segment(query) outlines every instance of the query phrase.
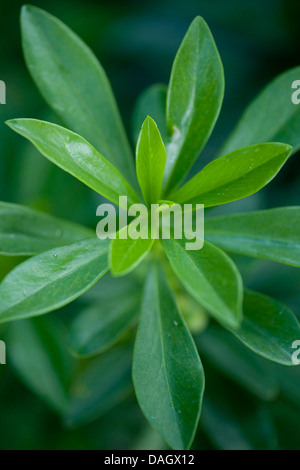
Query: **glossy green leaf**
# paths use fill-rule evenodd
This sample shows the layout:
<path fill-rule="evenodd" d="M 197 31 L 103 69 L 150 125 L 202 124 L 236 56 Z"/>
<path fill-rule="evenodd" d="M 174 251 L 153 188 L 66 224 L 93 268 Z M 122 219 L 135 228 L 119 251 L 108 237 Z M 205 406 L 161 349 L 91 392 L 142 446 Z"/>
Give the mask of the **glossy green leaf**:
<path fill-rule="evenodd" d="M 208 207 L 228 203 L 251 195 L 258 191 L 273 179 L 286 161 L 292 151 L 291 147 L 285 144 L 277 143 L 264 143 L 243 148 L 217 159 L 208 164 L 195 176 L 176 192 L 171 194 L 170 197 L 173 201 L 183 203 L 200 203 Z"/>
<path fill-rule="evenodd" d="M 213 38 L 207 25 L 201 17 L 196 17 L 192 23 L 184 38 L 175 58 L 168 88 L 166 114 L 168 132 L 171 137 L 167 150 L 168 156 L 166 170 L 166 192 L 177 186 L 187 173 L 205 145 L 214 127 L 221 108 L 224 91 L 223 67 Z"/>
<path fill-rule="evenodd" d="M 40 315 L 59 308 L 77 298 L 103 276 L 108 269 L 107 260 L 108 240 L 89 239 L 66 246 L 56 248 L 31 258 L 18 266 L 6 276 L 0 286 L 0 322 L 20 319 Z"/>
<path fill-rule="evenodd" d="M 62 412 L 67 407 L 69 396 L 69 387 L 72 375 L 74 371 L 74 361 L 68 352 L 65 344 L 66 340 L 64 332 L 64 329 L 57 319 L 53 319 L 51 315 L 46 317 L 34 318 L 18 322 L 14 322 L 9 325 L 8 341 L 13 346 L 9 348 L 10 356 L 10 360 L 14 368 L 20 377 L 30 389 L 58 411 Z"/>
<path fill-rule="evenodd" d="M 205 236 L 209 241 L 223 249 L 251 256 L 269 259 L 291 265 L 300 267 L 300 207 L 286 207 L 254 212 L 217 217 L 207 218 L 205 224 Z"/>
<path fill-rule="evenodd" d="M 146 256 L 150 250 L 154 242 L 150 237 L 146 238 L 142 238 L 132 239 L 129 230 L 129 226 L 126 226 L 117 233 L 112 241 L 111 241 L 109 253 L 109 263 L 112 274 L 118 276 L 126 274 L 133 270 Z M 125 237 L 127 238 L 120 238 Z"/>
<path fill-rule="evenodd" d="M 70 244 L 74 242 L 89 238 L 95 237 L 92 231 L 83 227 L 48 215 L 30 208 L 6 202 L 0 202 L 0 254 L 17 256 L 24 255 L 35 255 L 59 246 Z"/>
<path fill-rule="evenodd" d="M 196 343 L 202 357 L 208 359 L 212 365 L 236 382 L 244 387 L 251 393 L 264 400 L 273 400 L 279 395 L 279 384 L 277 379 L 274 375 L 270 362 L 262 358 L 255 354 L 223 328 L 216 326 L 211 326 L 196 338 Z"/>
<path fill-rule="evenodd" d="M 274 299 L 258 293 L 250 292 L 245 292 L 244 301 L 244 315 L 243 322 L 240 329 L 230 331 L 248 347 L 258 354 L 268 359 L 278 363 L 290 366 L 295 365 L 292 361 L 292 357 L 294 350 L 292 347 L 292 343 L 300 338 L 300 326 L 298 321 L 289 308 Z"/>
<path fill-rule="evenodd" d="M 133 380 L 138 401 L 142 410 L 150 423 L 173 449 L 181 450 L 187 448 L 191 445 L 199 418 L 204 387 L 204 374 L 199 356 L 192 338 L 178 310 L 172 293 L 163 273 L 158 271 L 157 267 L 152 266 L 146 281 L 143 297 L 140 321 L 135 345 L 133 365 Z"/>
<path fill-rule="evenodd" d="M 47 158 L 61 168 L 71 174 L 91 188 L 118 205 L 120 196 L 127 196 L 129 205 L 139 201 L 138 196 L 115 167 L 91 146 L 85 139 L 63 127 L 50 123 L 33 119 L 17 119 L 6 122 L 13 130 L 29 140 Z"/>
<path fill-rule="evenodd" d="M 300 106 L 293 104 L 292 99 L 292 94 L 297 91 L 292 88 L 293 81 L 299 80 L 300 72 L 300 67 L 296 67 L 283 73 L 273 80 L 266 87 L 250 105 L 243 114 L 240 120 L 222 149 L 222 154 L 228 153 L 241 147 L 248 145 L 270 141 L 279 142 L 285 142 L 293 147 L 293 152 L 300 148 Z"/>
<path fill-rule="evenodd" d="M 53 16 L 38 8 L 26 5 L 22 10 L 21 20 L 23 49 L 28 68 L 36 84 L 44 98 L 59 116 L 66 126 L 86 139 L 133 183 L 136 179 L 134 173 L 133 157 L 123 126 L 110 84 L 102 67 L 90 49 L 65 25 Z"/>
<path fill-rule="evenodd" d="M 147 204 L 156 203 L 161 197 L 162 184 L 166 160 L 166 150 L 159 131 L 156 124 L 151 117 L 148 116 L 144 122 L 138 139 L 136 151 L 136 157 L 137 175 L 144 199 Z"/>
<path fill-rule="evenodd" d="M 92 356 L 101 353 L 117 341 L 133 324 L 137 317 L 139 310 L 139 295 L 118 296 L 109 300 L 102 304 L 100 303 L 94 304 L 87 308 L 77 316 L 71 326 L 69 337 L 69 347 L 77 356 Z"/>
<path fill-rule="evenodd" d="M 204 242 L 203 248 L 199 250 L 185 250 L 185 240 L 174 239 L 166 240 L 162 241 L 164 247 L 172 267 L 178 277 L 189 293 L 219 321 L 223 324 L 234 328 L 238 327 L 242 320 L 242 299 L 243 295 L 242 284 L 242 280 L 239 272 L 232 260 L 221 250 L 208 242 Z"/>
<path fill-rule="evenodd" d="M 132 348 L 128 344 L 124 344 L 110 350 L 88 361 L 84 361 L 82 368 L 74 378 L 70 391 L 70 400 L 64 416 L 64 420 L 68 426 L 76 427 L 81 426 L 94 421 L 113 408 L 125 398 L 132 390 L 131 370 L 132 354 Z"/>
<path fill-rule="evenodd" d="M 166 105 L 167 87 L 162 84 L 155 84 L 146 89 L 139 97 L 135 105 L 133 113 L 133 120 L 132 124 L 133 130 L 133 138 L 135 143 L 138 138 L 142 124 L 148 115 L 152 117 L 156 123 L 161 134 L 163 141 L 166 142 L 168 134 L 166 124 Z"/>

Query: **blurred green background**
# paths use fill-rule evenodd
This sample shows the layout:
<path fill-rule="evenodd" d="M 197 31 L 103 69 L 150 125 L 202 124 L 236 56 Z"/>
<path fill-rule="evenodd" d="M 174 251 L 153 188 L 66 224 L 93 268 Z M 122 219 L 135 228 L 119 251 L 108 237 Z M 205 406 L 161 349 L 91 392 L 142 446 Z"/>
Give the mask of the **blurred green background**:
<path fill-rule="evenodd" d="M 215 130 L 194 171 L 214 157 L 245 107 L 263 86 L 281 72 L 299 64 L 299 23 L 300 3 L 293 0 L 211 0 L 91 1 L 54 0 L 33 3 L 61 19 L 86 41 L 100 59 L 112 84 L 128 133 L 132 134 L 131 118 L 136 100 L 145 87 L 157 82 L 167 84 L 173 59 L 183 36 L 195 15 L 203 16 L 211 28 L 224 65 L 226 85 L 224 105 Z M 39 319 L 14 323 L 0 328 L 0 338 L 7 342 L 8 365 L 0 365 L 0 449 L 166 449 L 165 445 L 149 426 L 139 410 L 135 399 L 130 377 L 132 334 L 127 335 L 111 350 L 91 360 L 79 361 L 73 359 L 67 351 L 65 339 L 70 321 L 84 306 L 94 302 L 107 302 L 111 292 L 120 297 L 139 284 L 139 277 L 114 281 L 113 288 L 109 277 L 105 277 L 90 292 L 64 309 Z M 209 328 L 195 335 L 205 370 L 207 383 L 202 416 L 193 449 L 300 449 L 300 369 L 291 369 L 271 364 L 249 351 L 212 323 Z M 23 59 L 20 40 L 19 13 L 23 2 L 0 0 L 1 23 L 0 38 L 0 78 L 7 84 L 7 105 L 0 105 L 0 200 L 29 205 L 54 215 L 96 227 L 95 209 L 100 197 L 40 156 L 33 148 L 3 125 L 5 120 L 16 117 L 31 117 L 57 121 L 43 101 L 30 78 Z M 300 319 L 300 273 L 297 269 L 265 261 L 234 256 L 247 286 L 273 296 L 289 305 Z M 257 195 L 225 206 L 227 212 L 300 204 L 300 162 L 297 154 L 285 166 L 276 179 Z M 0 257 L 0 279 L 20 260 Z"/>

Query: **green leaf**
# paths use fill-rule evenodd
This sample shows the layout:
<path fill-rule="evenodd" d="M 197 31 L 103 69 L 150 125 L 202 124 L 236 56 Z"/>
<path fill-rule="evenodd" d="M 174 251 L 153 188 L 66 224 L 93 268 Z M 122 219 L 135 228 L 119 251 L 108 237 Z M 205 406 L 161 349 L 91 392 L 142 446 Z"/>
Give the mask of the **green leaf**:
<path fill-rule="evenodd" d="M 222 154 L 228 153 L 241 147 L 248 145 L 270 141 L 279 142 L 285 142 L 294 147 L 294 152 L 300 148 L 300 106 L 293 104 L 292 99 L 292 93 L 297 90 L 292 89 L 292 84 L 295 80 L 299 80 L 300 72 L 300 66 L 287 71 L 280 75 L 272 81 L 266 87 L 250 105 L 243 114 L 240 120 L 222 149 Z"/>
<path fill-rule="evenodd" d="M 136 182 L 132 153 L 123 126 L 110 84 L 102 67 L 90 49 L 65 25 L 53 16 L 38 8 L 26 5 L 22 10 L 21 19 L 23 49 L 28 68 L 43 97 L 58 115 L 67 127 L 84 137 L 120 171 L 132 184 Z"/>
<path fill-rule="evenodd" d="M 291 147 L 285 144 L 277 143 L 264 143 L 257 145 L 249 146 L 217 159 L 208 164 L 195 176 L 176 192 L 171 194 L 170 198 L 176 202 L 185 203 L 200 203 L 208 207 L 228 203 L 251 195 L 258 191 L 273 179 L 286 161 L 292 151 Z"/>
<path fill-rule="evenodd" d="M 157 125 L 157 126 L 160 131 L 163 141 L 166 142 L 168 134 L 166 124 L 166 103 L 167 87 L 162 84 L 155 84 L 146 89 L 139 97 L 136 103 L 133 113 L 133 120 L 132 124 L 133 130 L 133 138 L 135 143 L 138 138 L 142 124 L 148 115 L 152 116 Z"/>
<path fill-rule="evenodd" d="M 6 276 L 0 286 L 0 323 L 8 321 L 40 315 L 59 308 L 75 299 L 97 282 L 108 269 L 107 260 L 108 240 L 89 239 L 66 246 L 57 248 L 31 258 L 18 266 Z"/>
<path fill-rule="evenodd" d="M 139 201 L 138 196 L 115 167 L 91 146 L 85 139 L 63 127 L 50 123 L 33 119 L 16 119 L 6 122 L 13 130 L 29 140 L 47 158 L 61 168 L 71 174 L 91 188 L 118 205 L 120 196 L 127 196 L 129 205 Z"/>
<path fill-rule="evenodd" d="M 83 227 L 48 215 L 30 208 L 14 204 L 4 202 L 0 202 L 0 254 L 17 256 L 24 255 L 35 255 L 53 248 L 96 236 L 92 231 Z"/>
<path fill-rule="evenodd" d="M 200 250 L 185 250 L 185 240 L 173 239 L 167 240 L 161 240 L 173 269 L 176 274 L 189 293 L 219 321 L 223 324 L 235 328 L 239 326 L 242 320 L 242 299 L 243 295 L 242 280 L 239 272 L 232 260 L 221 250 L 208 242 L 204 242 L 204 247 Z"/>
<path fill-rule="evenodd" d="M 252 394 L 263 400 L 274 400 L 279 395 L 279 384 L 269 361 L 262 358 L 255 354 L 223 328 L 212 325 L 196 338 L 196 343 L 202 357 L 208 359 L 210 363 L 237 383 L 241 385 L 245 388 Z"/>
<path fill-rule="evenodd" d="M 115 238 L 111 241 L 109 253 L 109 265 L 113 275 L 118 276 L 126 274 L 133 270 L 146 256 L 150 250 L 155 240 L 149 237 L 147 238 L 143 238 L 131 239 L 129 231 L 129 225 L 121 229 L 115 236 Z M 127 238 L 121 238 L 119 237 L 126 237 Z"/>
<path fill-rule="evenodd" d="M 245 292 L 244 301 L 244 318 L 240 329 L 230 331 L 248 347 L 258 354 L 272 361 L 282 364 L 290 366 L 294 365 L 292 361 L 292 355 L 294 351 L 292 347 L 292 343 L 300 338 L 300 326 L 295 316 L 286 306 L 274 299 L 254 292 Z"/>
<path fill-rule="evenodd" d="M 223 249 L 254 257 L 264 258 L 279 262 L 295 266 L 300 267 L 300 207 L 285 207 L 242 214 L 237 214 L 219 217 L 207 218 L 205 224 L 205 231 L 206 237 L 209 241 Z"/>
<path fill-rule="evenodd" d="M 156 124 L 151 117 L 148 116 L 143 123 L 137 144 L 136 155 L 137 175 L 144 199 L 147 204 L 155 203 L 160 199 L 161 195 L 163 177 L 166 161 L 166 150 L 160 134 Z"/>
<path fill-rule="evenodd" d="M 131 294 L 129 297 L 125 295 L 110 299 L 104 304 L 93 304 L 87 308 L 77 316 L 71 326 L 69 337 L 69 344 L 70 348 L 76 355 L 85 357 L 92 356 L 104 351 L 118 340 L 133 324 L 136 319 L 139 308 L 139 300 L 140 296 Z"/>
<path fill-rule="evenodd" d="M 216 390 L 210 390 L 204 402 L 201 423 L 204 431 L 207 435 L 212 443 L 220 450 L 274 450 L 277 435 L 275 427 L 270 413 L 269 408 L 245 395 L 242 390 L 228 387 L 228 382 L 218 381 L 215 378 L 213 385 Z"/>
<path fill-rule="evenodd" d="M 187 448 L 191 445 L 199 418 L 204 387 L 204 374 L 199 356 L 191 336 L 178 310 L 173 296 L 163 274 L 157 271 L 156 267 L 152 266 L 145 285 L 141 315 L 134 352 L 133 369 L 133 379 L 138 401 L 142 410 L 150 423 L 173 449 L 181 450 Z"/>
<path fill-rule="evenodd" d="M 84 361 L 83 367 L 74 378 L 70 392 L 71 397 L 68 408 L 65 413 L 64 420 L 68 426 L 76 427 L 81 426 L 94 421 L 113 408 L 132 392 L 131 368 L 132 356 L 132 348 L 127 344 L 123 344 L 96 357 L 89 361 Z"/>
<path fill-rule="evenodd" d="M 9 349 L 10 353 L 10 360 L 17 373 L 33 392 L 37 393 L 40 397 L 57 410 L 61 412 L 66 408 L 69 397 L 69 387 L 74 368 L 74 362 L 64 345 L 66 340 L 63 327 L 58 321 L 50 316 L 34 318 L 19 322 L 14 322 L 9 325 L 8 341 L 13 346 Z"/>
<path fill-rule="evenodd" d="M 196 17 L 192 23 L 176 55 L 172 70 L 168 89 L 166 114 L 167 126 L 170 137 L 170 141 L 167 147 L 166 186 L 166 193 L 178 185 L 187 173 L 205 145 L 214 127 L 221 108 L 224 91 L 224 80 L 222 64 L 214 40 L 206 23 L 201 17 Z"/>

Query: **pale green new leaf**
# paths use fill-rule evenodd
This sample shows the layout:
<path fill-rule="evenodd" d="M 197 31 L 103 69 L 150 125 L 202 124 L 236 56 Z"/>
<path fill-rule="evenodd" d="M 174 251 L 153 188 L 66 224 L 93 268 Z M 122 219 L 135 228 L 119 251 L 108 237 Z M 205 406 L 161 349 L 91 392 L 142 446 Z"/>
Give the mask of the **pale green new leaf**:
<path fill-rule="evenodd" d="M 300 148 L 300 106 L 292 103 L 292 96 L 297 90 L 291 87 L 294 81 L 299 80 L 300 74 L 300 67 L 296 67 L 281 74 L 272 81 L 266 87 L 249 106 L 245 111 L 237 125 L 221 150 L 222 154 L 228 153 L 245 146 L 269 141 L 280 142 L 285 142 L 293 147 L 294 152 Z"/>
<path fill-rule="evenodd" d="M 77 134 L 67 129 L 52 123 L 31 119 L 16 119 L 6 122 L 13 130 L 29 140 L 47 158 L 61 168 L 74 176 L 88 186 L 108 199 L 117 204 L 119 203 L 119 196 L 127 196 L 129 205 L 139 201 L 137 194 L 135 192 L 116 168 L 90 145 L 87 141 Z"/>
<path fill-rule="evenodd" d="M 156 203 L 161 197 L 162 184 L 166 160 L 166 150 L 159 131 L 156 124 L 152 118 L 148 116 L 144 122 L 138 139 L 136 151 L 136 164 L 137 176 L 144 199 L 147 204 Z"/>
<path fill-rule="evenodd" d="M 299 340 L 300 336 L 300 326 L 298 321 L 291 310 L 281 303 L 274 299 L 264 295 L 253 292 L 245 292 L 244 299 L 244 313 L 243 322 L 240 329 L 230 331 L 248 347 L 258 354 L 272 361 L 289 366 L 293 366 L 292 356 L 294 352 L 292 345 L 295 340 Z"/>
<path fill-rule="evenodd" d="M 108 270 L 107 260 L 108 240 L 89 239 L 66 246 L 59 247 L 36 256 L 22 263 L 9 273 L 0 285 L 0 323 L 40 315 L 59 308 L 77 298 L 99 280 Z"/>
<path fill-rule="evenodd" d="M 118 276 L 126 274 L 133 270 L 146 256 L 150 250 L 155 240 L 149 237 L 147 238 L 142 238 L 140 237 L 135 239 L 131 238 L 131 234 L 129 232 L 129 225 L 121 229 L 115 236 L 115 238 L 111 241 L 109 253 L 109 263 L 110 269 L 113 275 Z"/>
<path fill-rule="evenodd" d="M 142 410 L 150 423 L 173 449 L 179 450 L 189 448 L 192 442 L 198 421 L 200 412 L 204 387 L 204 374 L 199 356 L 192 338 L 178 310 L 172 293 L 163 274 L 153 265 L 146 280 L 140 321 L 135 345 L 133 365 L 133 380 L 138 401 Z"/>
<path fill-rule="evenodd" d="M 139 294 L 118 296 L 103 303 L 95 303 L 87 308 L 78 315 L 72 323 L 69 338 L 69 347 L 76 355 L 84 357 L 92 356 L 101 353 L 117 341 L 133 324 L 137 317 L 139 310 Z"/>
<path fill-rule="evenodd" d="M 208 164 L 195 176 L 177 191 L 171 194 L 169 198 L 176 202 L 185 203 L 199 203 L 203 204 L 207 207 L 228 203 L 251 195 L 258 191 L 272 180 L 284 164 L 289 156 L 292 149 L 289 145 L 278 143 L 264 143 L 243 148 L 217 159 Z"/>
<path fill-rule="evenodd" d="M 224 91 L 224 81 L 222 64 L 214 40 L 206 23 L 201 17 L 196 17 L 192 23 L 184 38 L 175 58 L 168 88 L 166 114 L 168 132 L 170 136 L 170 141 L 167 147 L 167 160 L 165 184 L 167 193 L 180 183 L 195 161 L 209 138 L 218 117 L 222 103 Z"/>
<path fill-rule="evenodd" d="M 254 212 L 216 217 L 206 219 L 205 226 L 205 233 L 207 240 L 224 249 L 246 255 L 251 256 L 268 259 L 294 266 L 300 267 L 300 206 L 286 207 Z"/>
<path fill-rule="evenodd" d="M 25 59 L 29 70 L 36 84 L 44 98 L 59 116 L 66 126 L 86 139 L 117 168 L 132 183 L 137 182 L 134 173 L 133 156 L 123 126 L 113 93 L 105 72 L 96 57 L 77 35 L 59 20 L 41 9 L 31 6 L 24 6 L 21 15 L 22 40 Z"/>
<path fill-rule="evenodd" d="M 35 255 L 59 246 L 70 244 L 74 242 L 89 238 L 95 237 L 94 233 L 90 230 L 82 226 L 50 216 L 46 214 L 27 207 L 5 202 L 0 202 L 0 255 L 12 255 L 16 256 L 25 255 Z"/>
<path fill-rule="evenodd" d="M 242 299 L 243 295 L 242 280 L 239 272 L 232 260 L 221 250 L 208 242 L 204 242 L 203 248 L 199 250 L 186 250 L 185 245 L 186 239 L 169 239 L 161 240 L 172 267 L 177 276 L 190 294 L 218 320 L 223 324 L 235 328 L 239 326 L 242 320 Z"/>

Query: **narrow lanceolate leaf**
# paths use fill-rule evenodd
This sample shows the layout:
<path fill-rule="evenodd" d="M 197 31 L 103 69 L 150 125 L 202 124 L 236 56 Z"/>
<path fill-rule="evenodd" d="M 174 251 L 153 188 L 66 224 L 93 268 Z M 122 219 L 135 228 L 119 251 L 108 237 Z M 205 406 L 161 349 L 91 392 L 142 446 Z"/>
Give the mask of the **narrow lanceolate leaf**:
<path fill-rule="evenodd" d="M 151 117 L 148 116 L 143 123 L 137 144 L 136 155 L 137 175 L 144 199 L 147 204 L 156 203 L 161 197 L 162 184 L 166 160 L 166 150 L 160 134 L 156 124 Z"/>
<path fill-rule="evenodd" d="M 91 188 L 118 205 L 120 195 L 127 196 L 129 205 L 138 202 L 138 197 L 135 192 L 115 167 L 91 146 L 85 139 L 63 127 L 47 122 L 31 119 L 17 119 L 6 122 L 13 130 L 29 140 L 47 158 L 61 168 L 71 174 Z"/>
<path fill-rule="evenodd" d="M 168 156 L 166 170 L 166 191 L 169 191 L 180 183 L 191 167 L 206 143 L 213 129 L 221 108 L 224 91 L 224 81 L 222 63 L 212 36 L 206 23 L 201 17 L 197 17 L 192 23 L 177 53 L 172 70 L 167 95 L 167 106 L 166 110 L 167 126 L 170 137 L 170 142 L 167 148 Z"/>
<path fill-rule="evenodd" d="M 202 170 L 181 188 L 169 197 L 176 202 L 185 203 L 201 203 L 208 207 L 228 203 L 251 195 L 258 191 L 273 179 L 286 161 L 290 154 L 292 149 L 289 145 L 278 143 L 265 143 L 254 145 L 237 150 L 225 156 L 219 158 L 211 162 Z"/>
<path fill-rule="evenodd" d="M 135 143 L 138 138 L 142 124 L 148 115 L 152 117 L 156 123 L 161 134 L 163 141 L 166 142 L 168 134 L 166 124 L 166 105 L 167 87 L 162 84 L 155 84 L 146 89 L 139 97 L 136 103 L 133 113 L 133 120 L 132 124 L 133 130 L 133 138 Z"/>
<path fill-rule="evenodd" d="M 214 244 L 226 250 L 235 252 L 250 256 L 268 259 L 279 262 L 295 266 L 300 268 L 300 207 L 286 207 L 254 212 L 219 217 L 207 218 L 205 224 L 205 230 L 206 238 Z"/>
<path fill-rule="evenodd" d="M 13 322 L 9 327 L 9 332 L 8 336 L 9 340 L 15 346 L 10 349 L 10 361 L 17 373 L 30 389 L 57 410 L 61 412 L 66 408 L 68 401 L 68 392 L 70 383 L 74 370 L 74 360 L 69 353 L 65 345 L 65 328 L 55 319 L 51 315 L 46 317 L 32 318 L 21 322 Z"/>
<path fill-rule="evenodd" d="M 12 255 L 16 256 L 25 255 L 35 255 L 59 246 L 70 244 L 74 242 L 93 237 L 95 236 L 92 231 L 82 226 L 78 225 L 56 218 L 30 208 L 14 204 L 4 202 L 0 202 L 0 255 Z"/>
<path fill-rule="evenodd" d="M 51 250 L 31 258 L 18 266 L 6 276 L 0 286 L 0 322 L 20 319 L 43 314 L 59 308 L 77 298 L 97 281 L 108 269 L 107 260 L 108 240 L 89 239 Z"/>
<path fill-rule="evenodd" d="M 174 298 L 163 274 L 153 266 L 150 271 L 145 286 L 140 320 L 135 347 L 133 365 L 133 379 L 138 401 L 147 419 L 173 449 L 179 450 L 188 448 L 192 442 L 199 417 L 204 387 L 204 374 L 199 356 L 192 338 L 182 318 L 177 309 Z"/>
<path fill-rule="evenodd" d="M 248 347 L 258 354 L 268 359 L 278 363 L 291 366 L 295 365 L 292 360 L 292 356 L 295 351 L 292 347 L 293 341 L 300 339 L 300 326 L 298 321 L 292 312 L 286 306 L 274 299 L 254 292 L 245 292 L 244 303 L 244 318 L 240 329 L 230 331 Z"/>
<path fill-rule="evenodd" d="M 129 226 L 126 226 L 117 233 L 115 237 L 111 242 L 109 253 L 109 265 L 113 275 L 118 276 L 126 274 L 133 270 L 146 256 L 152 247 L 154 240 L 149 237 L 147 238 L 137 238 L 135 239 L 131 238 L 132 233 L 129 233 Z"/>
<path fill-rule="evenodd" d="M 34 80 L 44 98 L 70 129 L 83 136 L 123 174 L 132 182 L 136 181 L 134 171 L 133 158 L 110 84 L 102 67 L 90 49 L 69 28 L 56 18 L 42 10 L 31 6 L 25 6 L 22 10 L 21 20 L 23 49 L 27 65 Z"/>
<path fill-rule="evenodd" d="M 240 120 L 222 149 L 222 154 L 228 153 L 241 147 L 248 145 L 270 141 L 279 142 L 285 142 L 292 146 L 294 152 L 300 148 L 300 106 L 292 102 L 293 94 L 297 103 L 300 96 L 296 89 L 291 87 L 294 82 L 299 80 L 300 74 L 300 67 L 296 67 L 281 74 L 270 83 L 247 108 Z"/>
<path fill-rule="evenodd" d="M 223 324 L 235 328 L 239 326 L 242 320 L 242 300 L 243 292 L 241 275 L 233 262 L 222 250 L 205 241 L 202 250 L 185 250 L 185 240 L 173 239 L 162 241 L 164 247 L 172 267 L 176 274 L 190 294 L 203 306 L 219 321 Z"/>
<path fill-rule="evenodd" d="M 104 304 L 98 303 L 92 305 L 79 314 L 72 324 L 69 339 L 69 345 L 71 349 L 76 355 L 85 357 L 94 355 L 104 351 L 118 340 L 123 333 L 130 328 L 137 317 L 139 310 L 139 295 L 129 295 L 117 296 L 117 297 L 108 301 Z"/>

